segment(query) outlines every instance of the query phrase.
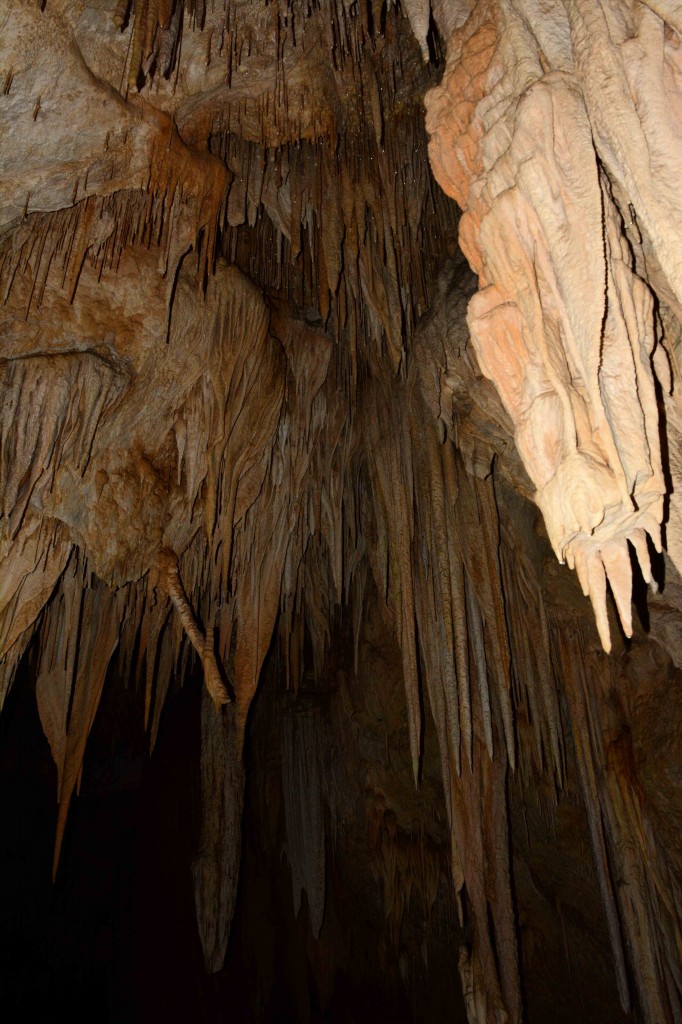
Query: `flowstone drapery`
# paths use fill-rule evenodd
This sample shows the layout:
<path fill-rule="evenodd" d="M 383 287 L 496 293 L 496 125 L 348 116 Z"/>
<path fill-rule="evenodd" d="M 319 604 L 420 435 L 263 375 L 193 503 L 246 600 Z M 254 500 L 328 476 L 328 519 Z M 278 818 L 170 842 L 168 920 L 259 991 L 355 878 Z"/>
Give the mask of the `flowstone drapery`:
<path fill-rule="evenodd" d="M 577 570 L 585 594 L 590 594 L 604 648 L 610 649 L 605 582 L 610 582 L 626 636 L 632 635 L 630 543 L 645 581 L 652 583 L 647 536 L 659 552 L 667 486 L 659 439 L 664 427 L 655 389 L 670 389 L 665 352 L 660 345 L 653 361 L 660 368 L 657 382 L 651 360 L 657 343 L 663 341 L 656 301 L 679 306 L 682 247 L 678 238 L 679 202 L 674 186 L 680 164 L 677 27 L 642 4 L 554 3 L 540 16 L 534 4 L 518 2 L 473 3 L 468 18 L 449 35 L 447 66 L 442 84 L 426 97 L 431 161 L 438 181 L 463 209 L 459 239 L 481 286 L 469 305 L 468 321 L 481 370 L 494 381 L 514 422 L 516 443 L 531 478 L 556 556 Z M 670 554 L 677 554 L 677 537 L 671 537 Z"/>

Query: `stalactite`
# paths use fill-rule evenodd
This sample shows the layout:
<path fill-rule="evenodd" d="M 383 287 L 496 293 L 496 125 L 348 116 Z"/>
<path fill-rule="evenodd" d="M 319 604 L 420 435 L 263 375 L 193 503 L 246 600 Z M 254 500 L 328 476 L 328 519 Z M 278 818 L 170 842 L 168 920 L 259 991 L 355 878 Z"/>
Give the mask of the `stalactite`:
<path fill-rule="evenodd" d="M 65 764 L 71 695 L 76 675 L 78 652 L 79 627 L 83 610 L 85 582 L 83 576 L 83 566 L 78 558 L 74 557 L 62 576 L 60 590 L 53 600 L 48 618 L 48 628 L 41 646 L 36 685 L 36 701 L 43 731 L 48 740 L 57 771 L 57 801 L 61 799 L 63 775 Z"/>
<path fill-rule="evenodd" d="M 42 610 L 52 595 L 56 584 L 70 557 L 73 546 L 57 522 L 42 523 L 37 517 L 25 520 L 21 530 L 2 558 L 2 585 L 0 589 L 0 665 L 2 669 L 0 692 L 0 708 L 9 690 L 20 659 L 30 641 Z"/>
<path fill-rule="evenodd" d="M 465 581 L 468 633 L 479 692 L 479 697 L 481 704 L 482 721 L 485 743 L 488 756 L 492 760 L 494 752 L 490 698 L 482 619 L 479 607 L 471 584 Z"/>
<path fill-rule="evenodd" d="M 192 866 L 197 921 L 207 973 L 215 973 L 222 968 L 227 947 L 236 898 L 241 848 L 241 821 L 243 809 L 245 777 L 241 758 L 237 756 L 235 716 L 233 706 L 222 715 L 207 693 L 201 702 L 201 832 L 198 851 Z"/>
<path fill-rule="evenodd" d="M 682 925 L 677 890 L 652 829 L 644 823 L 645 812 L 638 793 L 628 732 L 613 696 L 615 689 L 611 665 L 588 647 L 581 632 L 552 637 L 564 670 L 567 696 L 570 703 L 573 741 L 575 746 L 596 864 L 606 910 L 621 999 L 625 1009 L 630 1003 L 623 938 L 631 950 L 638 950 L 633 969 L 638 995 L 647 1020 L 675 1020 L 682 1010 L 678 952 Z M 622 885 L 614 884 L 613 877 L 624 880 Z M 568 670 L 572 660 L 577 665 Z M 662 897 L 668 891 L 672 898 Z"/>
<path fill-rule="evenodd" d="M 412 494 L 409 477 L 411 470 L 409 443 L 402 419 L 379 389 L 367 406 L 370 419 L 366 429 L 373 442 L 367 453 L 371 461 L 371 476 L 375 494 L 375 501 L 384 520 L 388 536 L 389 578 L 389 604 L 395 615 L 397 632 L 403 657 L 413 771 L 416 781 L 419 771 L 421 720 L 414 609 L 414 583 L 411 561 L 411 548 L 414 531 L 412 516 Z M 407 440 L 407 453 L 402 449 Z"/>
<path fill-rule="evenodd" d="M 87 740 L 95 718 L 110 660 L 118 643 L 118 629 L 124 606 L 124 592 L 112 593 L 103 583 L 85 590 L 82 601 L 81 616 L 82 623 L 75 676 L 73 680 L 71 701 L 66 732 L 59 741 L 60 750 L 64 750 L 60 775 L 61 786 L 58 798 L 58 809 L 53 868 L 53 877 L 57 871 L 69 807 L 81 773 Z M 57 606 L 48 613 L 59 614 Z"/>
<path fill-rule="evenodd" d="M 585 796 L 585 802 L 601 894 L 605 908 L 621 1003 L 626 1011 L 631 1006 L 621 931 L 615 899 L 600 808 L 596 775 L 590 740 L 590 717 L 586 705 L 576 707 L 573 717 L 574 733 L 580 774 Z M 565 670 L 567 666 L 565 646 L 559 639 L 559 653 Z"/>
<path fill-rule="evenodd" d="M 291 869 L 294 911 L 298 917 L 303 891 L 307 897 L 312 932 L 315 938 L 319 938 L 324 916 L 325 896 L 325 809 L 323 797 L 322 752 L 318 747 L 319 723 L 312 697 L 303 697 L 291 704 L 283 723 L 282 736 L 282 779 L 287 837 L 287 853 Z"/>
<path fill-rule="evenodd" d="M 498 550 L 500 544 L 498 518 L 491 482 L 469 477 L 446 439 L 443 445 L 419 381 L 428 380 L 415 359 L 405 390 L 395 386 L 390 406 L 378 390 L 372 391 L 371 414 L 364 425 L 374 488 L 374 512 L 388 536 L 389 570 L 388 605 L 392 612 L 405 666 L 405 644 L 410 643 L 415 658 L 417 631 L 430 703 L 436 721 L 453 837 L 453 872 L 466 907 L 473 918 L 474 943 L 466 962 L 486 980 L 487 998 L 486 1020 L 520 1019 L 520 1003 L 514 917 L 508 861 L 504 779 L 508 764 L 515 765 L 515 740 L 512 717 L 509 642 Z M 410 637 L 401 628 L 405 573 L 416 596 L 416 632 Z M 405 674 L 408 709 L 415 697 L 411 675 Z M 495 665 L 494 688 L 490 692 L 485 668 Z M 472 700 L 472 679 L 477 679 L 481 699 Z M 410 440 L 402 440 L 400 419 L 407 425 Z M 461 756 L 459 739 L 466 729 Z M 399 530 L 401 517 L 410 525 Z M 413 525 L 410 515 L 414 507 L 417 517 Z M 544 718 L 536 727 L 547 728 Z"/>
<path fill-rule="evenodd" d="M 174 68 L 185 9 L 199 27 L 204 23 L 204 3 L 181 0 L 132 0 L 132 16 L 129 12 L 131 5 L 130 0 L 122 0 L 117 6 L 114 16 L 114 24 L 121 31 L 130 19 L 131 25 L 131 37 L 127 81 L 128 89 L 136 92 L 140 75 L 147 77 L 158 61 L 158 72 L 167 77 Z"/>

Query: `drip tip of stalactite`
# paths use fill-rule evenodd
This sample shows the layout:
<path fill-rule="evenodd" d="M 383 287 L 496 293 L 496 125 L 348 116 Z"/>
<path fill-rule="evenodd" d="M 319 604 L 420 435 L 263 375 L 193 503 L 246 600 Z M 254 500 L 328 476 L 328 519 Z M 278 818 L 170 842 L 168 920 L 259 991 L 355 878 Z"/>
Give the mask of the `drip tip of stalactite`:
<path fill-rule="evenodd" d="M 564 550 L 568 566 L 576 571 L 584 596 L 589 597 L 593 607 L 597 628 L 602 646 L 606 653 L 610 653 L 612 646 L 608 619 L 607 596 L 607 582 L 612 592 L 618 614 L 625 636 L 630 639 L 633 634 L 632 607 L 633 568 L 629 545 L 633 549 L 643 580 L 654 594 L 658 592 L 658 586 L 653 576 L 648 546 L 648 536 L 658 554 L 662 551 L 660 525 L 649 520 L 645 526 L 632 530 L 628 536 L 615 537 L 598 548 L 584 543 L 573 544 Z"/>

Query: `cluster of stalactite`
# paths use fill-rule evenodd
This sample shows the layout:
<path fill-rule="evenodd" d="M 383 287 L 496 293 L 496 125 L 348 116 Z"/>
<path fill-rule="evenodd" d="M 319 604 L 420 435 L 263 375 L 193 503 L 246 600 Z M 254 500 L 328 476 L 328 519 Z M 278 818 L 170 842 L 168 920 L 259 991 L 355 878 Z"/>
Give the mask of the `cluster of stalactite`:
<path fill-rule="evenodd" d="M 632 568 L 628 544 L 635 549 L 644 580 L 652 582 L 647 537 L 660 552 L 665 493 L 670 490 L 660 446 L 661 423 L 657 390 L 676 406 L 668 359 L 676 344 L 676 330 L 666 336 L 656 307 L 669 307 L 679 316 L 681 298 L 679 204 L 675 185 L 680 161 L 680 18 L 676 4 L 587 4 L 566 1 L 539 18 L 534 4 L 519 0 L 484 0 L 449 11 L 435 7 L 449 46 L 444 82 L 426 97 L 431 159 L 437 179 L 464 209 L 459 238 L 482 289 L 472 299 L 467 316 L 481 368 L 494 381 L 514 422 L 516 443 L 530 475 L 556 556 L 576 569 L 585 595 L 590 595 L 605 650 L 611 649 L 606 604 L 607 581 L 612 589 L 626 635 L 631 635 Z M 669 516 L 667 543 L 671 556 L 678 560 L 677 509 Z"/>
<path fill-rule="evenodd" d="M 521 1020 L 522 1011 L 506 805 L 507 774 L 563 780 L 567 753 L 576 757 L 623 1003 L 628 1006 L 628 962 L 648 1022 L 680 1018 L 680 899 L 665 851 L 657 842 L 633 779 L 626 710 L 614 701 L 618 675 L 577 611 L 549 602 L 542 575 L 501 510 L 499 486 L 536 491 L 511 451 L 512 431 L 525 457 L 512 394 L 501 404 L 479 375 L 464 326 L 468 298 L 462 266 L 442 268 L 456 225 L 455 212 L 430 179 L 418 93 L 428 78 L 399 15 L 375 5 L 332 3 L 328 11 L 273 4 L 264 16 L 278 24 L 275 87 L 229 92 L 259 38 L 237 21 L 237 6 L 136 2 L 117 5 L 117 25 L 129 38 L 127 101 L 86 77 L 58 12 L 17 4 L 3 44 L 16 40 L 16 67 L 4 87 L 15 116 L 30 116 L 42 79 L 26 84 L 36 42 L 54 30 L 75 88 L 110 104 L 93 134 L 85 133 L 49 188 L 34 165 L 0 199 L 0 499 L 0 694 L 3 698 L 30 643 L 35 642 L 38 710 L 58 769 L 56 868 L 67 816 L 112 655 L 118 651 L 118 672 L 144 686 L 146 723 L 153 748 L 169 687 L 199 654 L 210 695 L 202 709 L 202 838 L 194 869 L 199 928 L 208 970 L 222 965 L 236 893 L 246 720 L 274 636 L 289 687 L 298 689 L 309 650 L 314 673 L 321 675 L 335 608 L 349 606 L 358 642 L 369 575 L 401 650 L 414 778 L 419 781 L 425 709 L 435 721 L 452 846 L 452 869 L 460 919 L 468 928 L 459 963 L 471 1024 Z M 293 714 L 283 725 L 283 792 L 296 907 L 305 890 L 315 933 L 324 917 L 324 787 L 313 714 Z M 180 25 L 189 13 L 212 66 L 232 55 L 211 98 L 171 111 L 151 105 L 155 74 L 181 68 Z M 304 38 L 323 26 L 318 42 L 336 81 L 311 122 L 294 25 Z M 369 831 L 387 866 L 383 876 L 389 929 L 399 930 L 401 887 L 415 872 L 398 861 L 390 819 L 380 818 Z M 649 445 L 636 528 L 654 534 L 663 489 L 649 413 L 639 425 Z M 604 575 L 587 568 L 602 638 L 608 636 Z M 653 396 L 646 336 L 635 376 L 640 395 Z M 647 577 L 646 546 L 628 519 L 617 550 L 632 539 Z M 583 393 L 570 405 L 586 435 L 592 427 Z M 417 10 L 418 34 L 427 52 L 426 5 Z M 231 40 L 210 49 L 217 17 Z M 625 568 L 599 548 L 610 578 Z M 608 284 L 631 273 L 624 256 Z M 484 328 L 471 321 L 479 356 Z M 616 588 L 622 618 L 630 595 Z M 428 903 L 436 882 L 424 877 Z"/>
<path fill-rule="evenodd" d="M 579 623 L 567 630 L 564 610 L 546 608 L 536 568 L 512 554 L 520 547 L 501 532 L 489 441 L 468 470 L 453 438 L 467 451 L 467 426 L 447 400 L 434 367 L 441 366 L 455 392 L 466 294 L 451 290 L 446 318 L 436 318 L 417 334 L 406 379 L 396 378 L 386 356 L 385 375 L 365 378 L 352 405 L 338 382 L 333 340 L 280 312 L 269 320 L 261 295 L 235 269 L 223 268 L 200 300 L 193 282 L 180 275 L 162 369 L 153 349 L 145 379 L 144 454 L 135 438 L 135 387 L 128 399 L 90 373 L 91 354 L 60 355 L 83 373 L 83 387 L 71 393 L 93 428 L 72 437 L 73 408 L 45 385 L 53 357 L 7 361 L 7 394 L 17 387 L 17 368 L 30 375 L 24 395 L 62 410 L 41 475 L 25 473 L 37 460 L 5 462 L 5 494 L 28 492 L 18 527 L 6 542 L 4 619 L 5 685 L 32 635 L 38 637 L 37 696 L 41 719 L 58 767 L 60 808 L 57 851 L 111 656 L 118 647 L 121 671 L 144 682 L 152 744 L 172 674 L 182 675 L 190 652 L 180 616 L 174 616 L 158 553 L 173 542 L 185 591 L 204 624 L 217 624 L 217 651 L 236 705 L 219 713 L 208 699 L 202 715 L 205 838 L 194 870 L 207 966 L 217 970 L 224 955 L 235 894 L 243 777 L 239 766 L 245 719 L 277 620 L 290 686 L 300 682 L 305 638 L 311 642 L 314 669 L 321 672 L 333 607 L 349 602 L 359 634 L 367 574 L 371 571 L 401 649 L 415 777 L 421 754 L 421 686 L 436 725 L 453 847 L 453 873 L 463 920 L 472 924 L 473 942 L 460 957 L 461 974 L 481 1020 L 520 1016 L 515 928 L 509 872 L 505 778 L 511 765 L 527 782 L 549 771 L 560 786 L 567 741 L 575 750 L 625 1002 L 628 997 L 622 934 L 639 959 L 640 998 L 660 1007 L 675 1007 L 674 952 L 680 925 L 673 904 L 660 904 L 661 887 L 670 884 L 666 860 L 645 823 L 646 812 L 628 783 L 627 740 L 611 707 L 612 670 Z M 324 904 L 321 784 L 310 715 L 284 727 L 285 799 L 291 861 L 298 893 L 305 889 L 319 930 Z M 195 348 L 192 375 L 181 338 L 191 322 L 192 339 L 205 338 L 206 370 Z M 4 450 L 10 451 L 17 410 L 3 431 Z M 399 909 L 386 892 L 392 932 L 399 926 Z M 78 487 L 70 509 L 60 491 Z M 628 878 L 628 890 L 614 887 L 614 877 Z M 604 684 L 586 689 L 584 673 Z M 122 445 L 111 464 L 112 437 Z M 155 449 L 149 419 L 159 423 Z M 107 512 L 102 523 L 93 522 L 100 505 Z M 143 511 L 152 518 L 133 529 Z M 638 943 L 646 936 L 647 961 Z"/>

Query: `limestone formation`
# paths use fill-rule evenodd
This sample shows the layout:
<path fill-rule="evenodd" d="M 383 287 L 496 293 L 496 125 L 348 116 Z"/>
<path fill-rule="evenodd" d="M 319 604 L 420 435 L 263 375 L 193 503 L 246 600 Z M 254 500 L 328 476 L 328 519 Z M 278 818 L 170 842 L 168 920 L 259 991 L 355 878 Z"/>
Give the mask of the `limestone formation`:
<path fill-rule="evenodd" d="M 361 818 L 369 886 L 380 891 L 386 941 L 379 949 L 407 987 L 416 974 L 414 916 L 423 910 L 422 957 L 446 887 L 462 1008 L 471 1024 L 514 1024 L 533 1017 L 533 939 L 531 840 L 579 804 L 601 906 L 578 935 L 605 929 L 624 1019 L 657 1024 L 682 1020 L 682 847 L 662 808 L 679 812 L 680 744 L 669 743 L 671 786 L 657 774 L 653 711 L 679 691 L 682 546 L 680 357 L 682 298 L 679 174 L 682 167 L 682 14 L 674 0 L 412 0 L 406 2 L 204 0 L 0 0 L 0 701 L 30 684 L 55 766 L 58 804 L 53 870 L 58 875 L 70 807 L 87 771 L 86 744 L 115 678 L 141 690 L 140 723 L 150 753 L 164 733 L 162 716 L 181 684 L 201 675 L 200 827 L 190 869 L 205 970 L 220 977 L 238 904 L 239 871 L 257 829 L 247 815 L 260 799 L 261 831 L 291 874 L 293 919 L 309 921 L 308 968 L 322 994 L 332 992 L 341 864 L 353 874 Z M 557 855 L 557 888 L 571 880 L 571 849 Z M 389 779 L 398 764 L 410 778 L 392 794 Z M 270 783 L 262 795 L 249 792 L 250 771 Z M 271 688 L 254 704 L 262 675 Z"/>

